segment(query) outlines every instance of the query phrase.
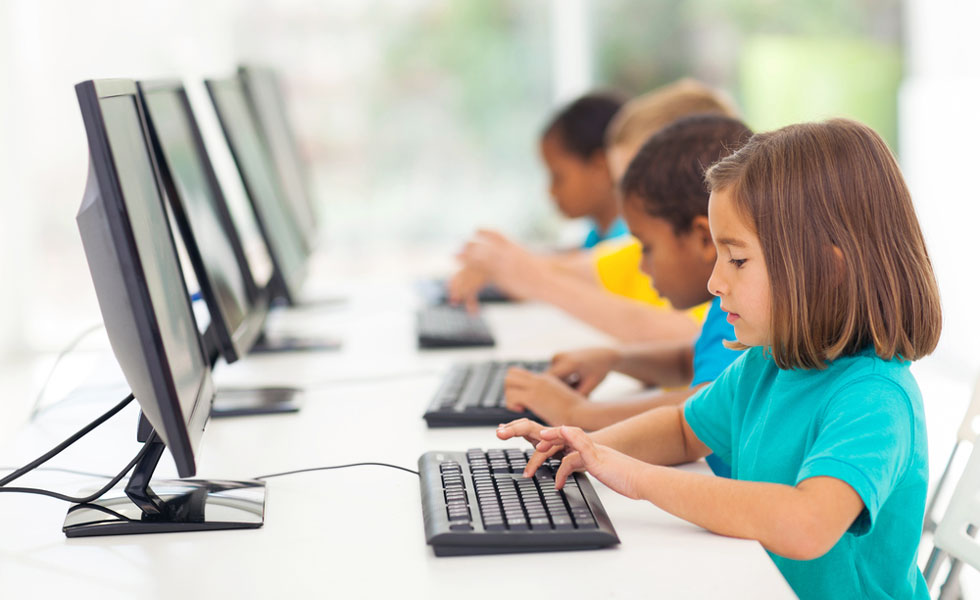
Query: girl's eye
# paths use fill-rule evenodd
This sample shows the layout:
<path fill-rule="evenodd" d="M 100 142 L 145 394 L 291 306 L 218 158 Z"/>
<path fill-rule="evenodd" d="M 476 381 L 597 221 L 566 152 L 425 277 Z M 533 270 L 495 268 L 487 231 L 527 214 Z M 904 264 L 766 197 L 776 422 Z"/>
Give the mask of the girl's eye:
<path fill-rule="evenodd" d="M 649 255 L 651 251 L 650 247 L 646 245 L 642 245 L 641 248 L 641 253 L 644 255 Z"/>
<path fill-rule="evenodd" d="M 746 261 L 748 259 L 730 259 L 729 262 L 734 265 L 736 269 L 740 269 Z"/>

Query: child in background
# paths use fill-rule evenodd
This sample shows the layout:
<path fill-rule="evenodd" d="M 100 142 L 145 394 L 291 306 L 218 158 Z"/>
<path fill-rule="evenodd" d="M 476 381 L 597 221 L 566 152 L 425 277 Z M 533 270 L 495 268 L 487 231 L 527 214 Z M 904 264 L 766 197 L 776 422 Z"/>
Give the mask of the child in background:
<path fill-rule="evenodd" d="M 626 235 L 627 231 L 622 219 L 607 165 L 603 142 L 607 126 L 624 103 L 622 98 L 609 94 L 589 94 L 578 99 L 557 114 L 545 128 L 541 137 L 540 150 L 550 178 L 549 189 L 551 197 L 562 214 L 569 219 L 586 218 L 591 227 L 581 245 L 582 250 L 591 248 L 601 241 Z"/>
<path fill-rule="evenodd" d="M 461 253 L 463 267 L 450 284 L 451 298 L 476 310 L 476 293 L 488 280 L 515 297 L 548 302 L 621 341 L 677 340 L 688 342 L 696 335 L 707 308 L 702 307 L 680 314 L 672 310 L 668 303 L 658 296 L 639 269 L 640 255 L 639 244 L 632 237 L 601 242 L 592 252 L 571 256 L 567 254 L 549 258 L 532 254 L 497 232 L 479 232 Z M 686 79 L 662 87 L 628 102 L 614 117 L 607 128 L 604 141 L 611 184 L 621 178 L 629 159 L 652 133 L 680 117 L 693 114 L 735 114 L 731 104 L 718 92 L 693 80 Z"/>
<path fill-rule="evenodd" d="M 623 99 L 613 94 L 593 93 L 580 98 L 558 112 L 543 130 L 540 140 L 540 153 L 549 175 L 549 194 L 563 216 L 571 219 L 586 218 L 589 223 L 589 230 L 578 250 L 588 250 L 603 241 L 623 236 L 628 233 L 621 217 L 604 150 L 604 137 L 607 126 L 622 106 Z M 493 277 L 482 263 L 466 260 L 467 254 L 465 250 L 461 255 L 463 266 L 450 283 L 450 295 L 458 301 L 476 302 L 476 293 Z M 581 260 L 582 252 L 568 251 L 549 256 L 536 257 L 544 263 L 557 267 L 563 265 L 571 267 Z M 479 230 L 467 246 L 471 248 L 510 242 L 502 234 L 489 230 Z"/>
<path fill-rule="evenodd" d="M 897 163 L 880 137 L 866 126 L 844 119 L 798 125 L 755 136 L 744 148 L 708 169 L 710 229 L 719 254 L 708 285 L 733 323 L 739 346 L 747 349 L 728 370 L 681 406 L 658 408 L 589 435 L 574 427 L 544 428 L 525 419 L 499 427 L 500 439 L 524 436 L 537 446 L 526 472 L 533 473 L 543 460 L 562 449 L 566 452 L 555 481 L 560 489 L 571 471 L 584 469 L 621 494 L 649 501 L 671 513 L 719 534 L 759 540 L 800 598 L 930 598 L 916 560 L 927 489 L 927 445 L 921 395 L 908 366 L 936 348 L 942 321 L 937 286 L 913 205 Z M 661 467 L 694 460 L 713 451 L 732 465 L 732 480 Z"/>
<path fill-rule="evenodd" d="M 614 185 L 619 184 L 629 164 L 640 148 L 653 134 L 680 118 L 697 114 L 712 114 L 738 118 L 738 111 L 726 95 L 695 80 L 687 78 L 664 86 L 629 101 L 617 113 L 606 130 L 605 142 L 607 161 Z M 638 267 L 641 260 L 641 244 L 632 236 L 602 243 L 594 252 L 591 271 L 604 288 L 616 294 L 642 301 L 655 306 L 665 306 L 663 299 L 656 293 L 648 277 Z M 700 322 L 704 320 L 706 308 L 689 312 Z"/>
<path fill-rule="evenodd" d="M 704 185 L 704 168 L 731 153 L 748 140 L 752 132 L 738 120 L 725 116 L 705 115 L 682 118 L 652 136 L 633 159 L 621 182 L 624 212 L 631 232 L 642 245 L 642 270 L 649 275 L 658 292 L 680 310 L 712 301 L 707 282 L 717 256 L 708 224 L 708 193 Z M 556 355 L 548 373 L 536 374 L 519 368 L 510 369 L 505 382 L 506 405 L 513 410 L 529 409 L 549 424 L 598 429 L 659 406 L 682 404 L 698 388 L 712 381 L 737 358 L 738 352 L 725 348 L 722 341 L 735 339 L 734 332 L 715 298 L 697 340 L 638 344 L 616 348 L 596 348 Z M 623 372 L 650 386 L 690 386 L 685 389 L 653 393 L 643 398 L 619 401 L 589 402 L 586 397 L 611 370 Z M 576 390 L 563 383 L 571 379 L 577 380 Z M 720 473 L 727 471 L 722 465 L 712 465 Z"/>

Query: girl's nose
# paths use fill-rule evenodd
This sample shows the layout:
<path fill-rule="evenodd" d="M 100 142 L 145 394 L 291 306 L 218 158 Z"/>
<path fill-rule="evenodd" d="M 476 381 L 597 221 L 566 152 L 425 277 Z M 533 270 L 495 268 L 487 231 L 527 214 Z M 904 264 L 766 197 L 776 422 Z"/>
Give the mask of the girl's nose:
<path fill-rule="evenodd" d="M 716 260 L 711 275 L 708 280 L 707 287 L 710 294 L 717 296 L 722 296 L 727 290 L 719 271 L 720 260 Z"/>

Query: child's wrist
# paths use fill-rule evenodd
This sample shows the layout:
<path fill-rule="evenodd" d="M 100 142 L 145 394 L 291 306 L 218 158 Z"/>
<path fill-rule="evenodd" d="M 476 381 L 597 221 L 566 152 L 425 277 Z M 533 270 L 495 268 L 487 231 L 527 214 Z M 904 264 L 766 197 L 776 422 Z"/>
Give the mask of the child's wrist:
<path fill-rule="evenodd" d="M 633 493 L 632 499 L 645 500 L 654 503 L 653 491 L 657 486 L 657 482 L 658 471 L 667 468 L 662 466 L 646 463 L 642 461 L 635 461 L 639 464 L 633 469 L 631 469 L 631 485 Z"/>
<path fill-rule="evenodd" d="M 593 429 L 592 422 L 594 416 L 595 404 L 587 401 L 583 398 L 577 397 L 572 401 L 568 405 L 565 412 L 565 424 L 588 430 Z"/>
<path fill-rule="evenodd" d="M 619 371 L 622 369 L 623 365 L 627 358 L 626 352 L 620 347 L 611 347 L 607 349 L 609 358 L 610 371 Z"/>

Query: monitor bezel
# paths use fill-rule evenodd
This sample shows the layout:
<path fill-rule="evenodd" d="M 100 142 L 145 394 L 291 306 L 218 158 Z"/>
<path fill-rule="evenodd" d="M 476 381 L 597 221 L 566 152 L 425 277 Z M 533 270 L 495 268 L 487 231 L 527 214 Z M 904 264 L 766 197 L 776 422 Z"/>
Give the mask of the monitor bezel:
<path fill-rule="evenodd" d="M 210 367 L 199 335 L 194 335 L 203 368 L 193 406 L 189 415 L 184 415 L 160 331 L 160 324 L 154 311 L 147 280 L 138 251 L 109 138 L 101 105 L 103 99 L 121 96 L 131 96 L 138 117 L 159 200 L 163 203 L 164 199 L 147 134 L 146 123 L 135 82 L 129 79 L 84 80 L 75 86 L 85 127 L 90 156 L 90 174 L 96 177 L 102 211 L 111 240 L 114 257 L 117 262 L 141 348 L 144 365 L 155 399 L 135 398 L 143 407 L 149 402 L 155 403 L 153 410 L 143 410 L 148 419 L 155 411 L 162 423 L 150 422 L 169 448 L 180 477 L 193 476 L 196 472 L 195 455 L 209 417 L 215 390 L 210 374 Z M 178 282 L 190 319 L 194 317 L 186 284 L 182 276 Z M 180 262 L 170 227 L 164 222 L 163 227 L 178 266 Z M 100 297 L 100 307 L 106 317 L 109 304 Z M 111 318 L 106 319 L 112 343 Z M 119 308 L 119 302 L 112 302 L 113 308 Z"/>
<path fill-rule="evenodd" d="M 207 348 L 208 360 L 216 360 L 216 350 L 230 364 L 248 353 L 262 333 L 268 311 L 267 291 L 259 287 L 252 276 L 245 251 L 211 162 L 185 88 L 180 80 L 137 81 L 140 98 L 146 117 L 153 148 L 153 157 L 205 301 L 211 315 L 215 348 Z M 190 132 L 193 146 L 215 204 L 215 214 L 230 244 L 246 288 L 245 311 L 241 322 L 234 326 L 228 322 L 203 254 L 193 231 L 184 198 L 180 194 L 163 149 L 163 143 L 155 128 L 152 111 L 145 96 L 158 93 L 173 94 L 179 103 Z M 205 334 L 205 346 L 210 341 Z"/>

